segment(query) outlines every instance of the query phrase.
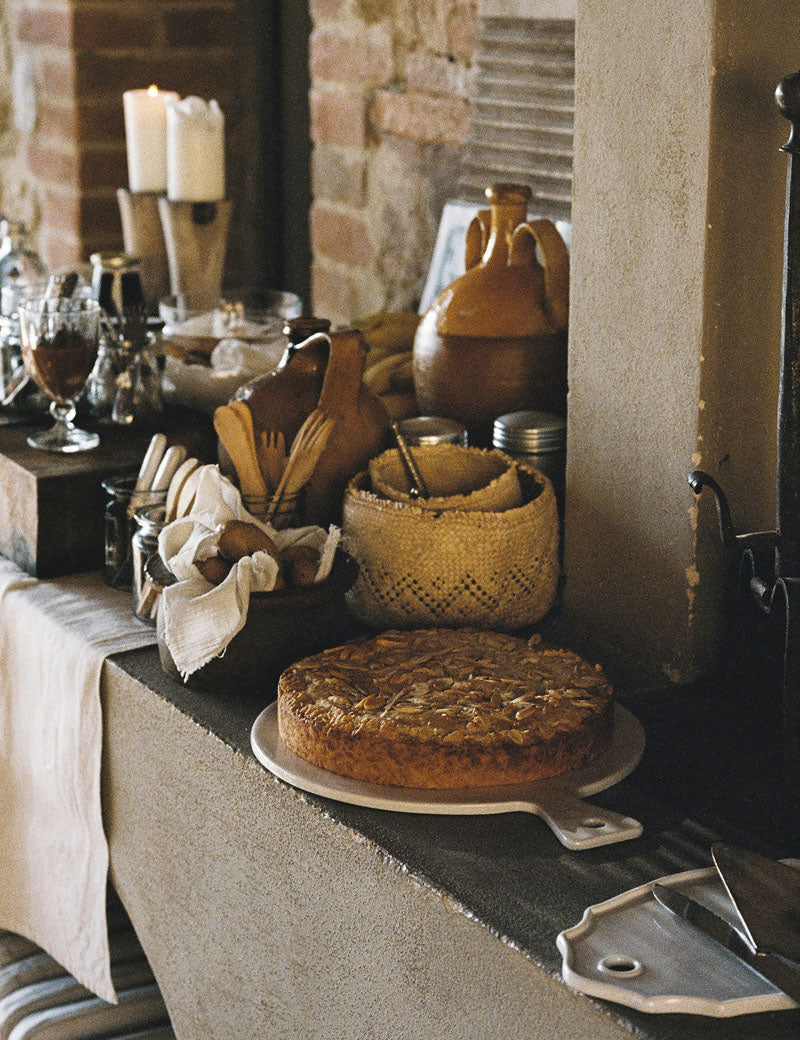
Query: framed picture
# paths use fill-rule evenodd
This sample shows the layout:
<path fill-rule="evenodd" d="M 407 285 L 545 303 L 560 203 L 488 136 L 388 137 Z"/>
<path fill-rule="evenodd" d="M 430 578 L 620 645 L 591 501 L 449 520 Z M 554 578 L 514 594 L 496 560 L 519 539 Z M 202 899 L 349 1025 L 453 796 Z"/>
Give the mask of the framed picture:
<path fill-rule="evenodd" d="M 420 316 L 425 314 L 440 291 L 466 271 L 464 261 L 467 230 L 472 219 L 482 209 L 489 209 L 488 204 L 478 204 L 460 200 L 449 200 L 444 206 L 438 230 L 432 258 L 423 292 L 418 309 Z M 571 244 L 571 222 L 558 220 L 555 225 L 565 242 L 569 251 Z M 529 215 L 528 220 L 536 219 L 534 215 Z"/>

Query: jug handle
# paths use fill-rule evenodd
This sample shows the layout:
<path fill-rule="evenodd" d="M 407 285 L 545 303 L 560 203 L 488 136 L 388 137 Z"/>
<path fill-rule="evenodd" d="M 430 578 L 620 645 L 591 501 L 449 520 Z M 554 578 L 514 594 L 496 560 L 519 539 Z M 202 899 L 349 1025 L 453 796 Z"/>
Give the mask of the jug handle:
<path fill-rule="evenodd" d="M 553 223 L 545 217 L 518 225 L 512 233 L 509 252 L 509 266 L 522 266 L 527 262 L 525 237 L 531 236 L 539 248 L 544 261 L 545 295 L 554 322 L 558 330 L 566 329 L 568 324 L 569 292 L 569 254 L 561 236 Z"/>
<path fill-rule="evenodd" d="M 330 342 L 330 354 L 318 403 L 318 407 L 330 417 L 341 418 L 356 403 L 361 386 L 366 356 L 366 348 L 361 333 L 354 329 L 342 329 L 327 334 L 319 333 Z"/>
<path fill-rule="evenodd" d="M 480 262 L 484 254 L 489 240 L 491 220 L 491 210 L 485 209 L 479 211 L 472 219 L 467 229 L 465 247 L 465 270 L 469 270 Z"/>

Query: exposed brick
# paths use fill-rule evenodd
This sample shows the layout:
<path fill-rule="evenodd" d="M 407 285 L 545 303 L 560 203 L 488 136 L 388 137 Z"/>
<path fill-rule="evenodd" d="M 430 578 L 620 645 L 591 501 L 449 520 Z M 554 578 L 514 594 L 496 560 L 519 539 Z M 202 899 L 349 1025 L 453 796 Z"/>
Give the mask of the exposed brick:
<path fill-rule="evenodd" d="M 123 141 L 118 148 L 111 150 L 88 147 L 81 155 L 79 167 L 81 184 L 84 189 L 106 188 L 113 188 L 127 184 L 127 157 Z"/>
<path fill-rule="evenodd" d="M 318 316 L 329 319 L 334 325 L 348 324 L 354 319 L 354 290 L 350 276 L 345 270 L 332 267 L 321 262 L 314 262 L 311 271 L 311 305 L 313 313 Z"/>
<path fill-rule="evenodd" d="M 312 154 L 312 193 L 315 198 L 358 207 L 362 206 L 365 201 L 366 163 L 364 154 L 352 155 L 333 148 L 317 146 Z"/>
<path fill-rule="evenodd" d="M 153 16 L 145 11 L 128 11 L 123 5 L 115 4 L 112 10 L 99 9 L 95 7 L 81 7 L 75 10 L 73 17 L 73 46 L 79 50 L 100 50 L 108 48 L 144 49 L 153 46 L 156 39 L 157 25 Z"/>
<path fill-rule="evenodd" d="M 446 24 L 449 53 L 459 60 L 467 60 L 471 58 L 475 50 L 477 29 L 477 0 L 455 0 L 451 4 L 447 13 Z"/>
<path fill-rule="evenodd" d="M 32 174 L 46 183 L 71 186 L 78 186 L 80 178 L 80 165 L 78 157 L 72 153 L 52 148 L 29 144 L 27 151 L 28 164 Z"/>
<path fill-rule="evenodd" d="M 174 48 L 230 47 L 234 44 L 236 25 L 234 12 L 216 7 L 165 10 L 164 19 L 166 46 Z"/>
<path fill-rule="evenodd" d="M 74 90 L 76 75 L 74 63 L 71 57 L 65 57 L 60 59 L 52 58 L 42 62 L 41 72 L 42 97 L 64 98 L 72 96 Z"/>
<path fill-rule="evenodd" d="M 68 233 L 60 232 L 53 232 L 46 235 L 43 257 L 47 265 L 52 269 L 58 269 L 84 261 L 86 257 L 83 247 L 79 240 Z"/>
<path fill-rule="evenodd" d="M 320 143 L 347 146 L 363 147 L 365 143 L 366 122 L 365 103 L 364 98 L 316 90 L 312 90 L 309 95 L 310 115 L 310 130 L 312 140 Z"/>
<path fill-rule="evenodd" d="M 467 134 L 469 105 L 464 99 L 431 96 L 419 93 L 402 94 L 394 91 L 380 90 L 374 93 L 369 114 L 372 125 L 379 131 L 421 142 L 446 144 L 458 146 L 463 144 Z"/>
<path fill-rule="evenodd" d="M 315 203 L 311 209 L 311 239 L 314 252 L 327 256 L 342 263 L 358 267 L 367 265 L 373 258 L 374 253 L 369 234 L 369 227 L 366 221 L 352 214 L 332 209 Z"/>
<path fill-rule="evenodd" d="M 380 32 L 345 35 L 339 31 L 331 29 L 316 29 L 311 33 L 309 59 L 312 77 L 338 82 L 357 82 L 369 85 L 376 85 L 390 81 L 393 77 L 394 70 L 391 39 L 388 33 Z"/>
<path fill-rule="evenodd" d="M 98 197 L 87 197 L 50 189 L 45 192 L 43 214 L 48 227 L 73 232 L 83 238 L 91 236 L 115 239 L 121 237 L 121 222 L 115 194 Z"/>
<path fill-rule="evenodd" d="M 344 6 L 344 0 L 311 0 L 310 5 L 310 14 L 313 22 L 322 21 L 336 18 L 342 13 Z"/>
<path fill-rule="evenodd" d="M 404 74 L 407 90 L 439 95 L 448 95 L 462 97 L 469 97 L 469 83 L 472 73 L 464 64 L 450 60 L 447 56 L 432 54 L 427 48 L 419 46 L 405 57 Z"/>
<path fill-rule="evenodd" d="M 113 55 L 84 53 L 77 56 L 76 82 L 78 94 L 82 96 L 119 94 L 125 90 L 139 88 L 144 84 L 155 83 L 164 90 L 175 90 L 182 94 L 192 93 L 205 97 L 218 97 L 229 92 L 231 77 L 230 58 L 219 56 L 166 55 L 159 57 L 146 57 L 117 54 Z"/>
<path fill-rule="evenodd" d="M 76 141 L 79 136 L 79 119 L 77 109 L 71 104 L 60 105 L 53 102 L 44 101 L 40 106 L 38 118 L 38 129 L 42 138 L 49 140 Z"/>
<path fill-rule="evenodd" d="M 19 10 L 17 17 L 16 32 L 18 40 L 22 43 L 36 45 L 40 44 L 65 48 L 70 47 L 72 42 L 72 17 L 68 10 L 43 9 L 31 7 L 24 7 Z"/>

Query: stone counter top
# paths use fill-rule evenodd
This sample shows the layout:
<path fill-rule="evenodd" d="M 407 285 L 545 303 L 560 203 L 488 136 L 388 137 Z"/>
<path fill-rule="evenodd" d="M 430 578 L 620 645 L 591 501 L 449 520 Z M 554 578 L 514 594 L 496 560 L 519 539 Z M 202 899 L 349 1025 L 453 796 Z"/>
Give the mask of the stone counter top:
<path fill-rule="evenodd" d="M 709 845 L 719 838 L 755 845 L 746 832 L 718 820 L 720 804 L 691 774 L 689 745 L 670 762 L 666 743 L 682 728 L 679 713 L 651 695 L 631 704 L 649 734 L 645 760 L 628 779 L 591 800 L 642 820 L 645 830 L 641 839 L 576 854 L 562 847 L 541 820 L 523 813 L 477 817 L 440 817 L 369 810 L 297 792 L 261 768 L 250 751 L 250 725 L 274 694 L 269 690 L 208 695 L 192 692 L 164 676 L 154 649 L 123 655 L 108 667 L 104 691 L 106 727 L 104 798 L 113 879 L 153 965 L 179 1038 L 268 1036 L 296 1040 L 359 1038 L 493 1040 L 499 1036 L 572 1040 L 636 1036 L 661 1040 L 758 1038 L 788 1040 L 800 1031 L 800 1010 L 721 1020 L 685 1015 L 647 1015 L 577 994 L 561 982 L 557 932 L 579 921 L 586 906 L 663 875 L 710 864 Z M 691 790 L 700 795 L 695 816 L 683 811 L 680 801 Z M 787 855 L 797 850 L 760 843 L 761 850 Z M 672 805 L 657 795 L 669 787 Z"/>

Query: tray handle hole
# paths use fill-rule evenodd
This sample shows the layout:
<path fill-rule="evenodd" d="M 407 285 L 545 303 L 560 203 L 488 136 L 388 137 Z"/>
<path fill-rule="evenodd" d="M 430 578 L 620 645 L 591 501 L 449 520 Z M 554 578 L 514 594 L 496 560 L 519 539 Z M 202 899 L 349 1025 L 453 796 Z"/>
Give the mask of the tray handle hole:
<path fill-rule="evenodd" d="M 603 829 L 606 825 L 606 821 L 596 817 L 588 817 L 582 821 L 582 826 L 586 828 L 595 829 Z"/>
<path fill-rule="evenodd" d="M 644 967 L 640 962 L 633 958 L 625 955 L 611 955 L 603 958 L 598 962 L 598 967 L 601 972 L 620 978 L 630 978 L 638 976 L 644 971 Z"/>

